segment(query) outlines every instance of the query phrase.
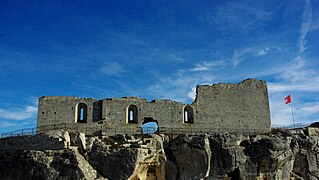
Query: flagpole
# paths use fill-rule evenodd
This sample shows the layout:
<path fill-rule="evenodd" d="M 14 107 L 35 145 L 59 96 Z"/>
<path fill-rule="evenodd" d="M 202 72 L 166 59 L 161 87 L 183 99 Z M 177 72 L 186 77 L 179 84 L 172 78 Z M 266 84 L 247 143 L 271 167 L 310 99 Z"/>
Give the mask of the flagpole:
<path fill-rule="evenodd" d="M 291 105 L 291 109 L 293 122 L 293 128 L 295 128 L 294 112 L 293 111 L 292 100 L 290 104 Z"/>

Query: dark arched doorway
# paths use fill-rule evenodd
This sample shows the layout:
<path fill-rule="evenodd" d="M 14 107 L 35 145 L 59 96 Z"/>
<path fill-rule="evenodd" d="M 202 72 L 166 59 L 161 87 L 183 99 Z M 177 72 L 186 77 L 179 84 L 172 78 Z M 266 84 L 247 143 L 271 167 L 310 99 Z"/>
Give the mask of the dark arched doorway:
<path fill-rule="evenodd" d="M 158 133 L 159 131 L 158 121 L 154 119 L 151 117 L 145 117 L 142 122 L 142 134 L 151 134 Z"/>

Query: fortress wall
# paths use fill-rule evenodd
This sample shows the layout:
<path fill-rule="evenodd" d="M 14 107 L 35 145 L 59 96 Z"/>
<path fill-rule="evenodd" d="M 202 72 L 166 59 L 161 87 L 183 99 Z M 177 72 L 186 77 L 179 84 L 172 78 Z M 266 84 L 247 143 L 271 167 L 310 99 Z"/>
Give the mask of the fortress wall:
<path fill-rule="evenodd" d="M 138 117 L 138 124 L 127 124 L 126 121 L 126 117 L 127 109 L 129 105 L 135 105 L 140 109 L 143 109 L 144 105 L 147 103 L 146 99 L 139 98 L 133 97 L 129 97 L 125 98 L 117 98 L 107 99 L 103 100 L 103 119 L 106 125 L 106 127 L 111 127 L 111 128 L 115 127 L 128 126 L 133 128 L 136 127 L 140 126 L 140 124 L 142 120 L 142 114 L 140 110 L 139 109 Z"/>
<path fill-rule="evenodd" d="M 198 118 L 194 120 L 198 122 L 198 126 L 215 127 L 223 129 L 255 129 L 256 132 L 269 132 L 270 128 L 270 120 L 268 96 L 266 82 L 253 79 L 248 79 L 239 84 L 223 84 L 223 83 L 210 86 L 207 85 L 197 86 L 197 96 L 194 105 L 198 109 Z"/>
<path fill-rule="evenodd" d="M 76 109 L 78 104 L 81 103 L 85 103 L 87 106 L 87 123 L 80 123 L 83 124 L 92 124 L 93 118 L 93 102 L 96 100 L 92 98 L 80 98 L 65 96 L 44 96 L 39 98 L 38 113 L 38 117 L 37 126 L 40 126 L 53 124 L 66 123 L 71 124 L 76 123 Z"/>
<path fill-rule="evenodd" d="M 103 100 L 103 116 L 105 123 L 107 127 L 118 127 L 125 126 L 136 127 L 140 127 L 144 118 L 146 117 L 150 117 L 158 121 L 159 126 L 164 127 L 174 127 L 179 128 L 183 127 L 183 110 L 184 104 L 182 103 L 169 100 L 155 100 L 151 102 L 147 102 L 146 99 L 142 99 L 133 97 L 127 98 L 121 98 L 107 99 Z M 135 105 L 138 109 L 138 124 L 127 123 L 127 115 L 128 113 L 127 108 L 131 105 Z"/>
<path fill-rule="evenodd" d="M 177 102 L 170 100 L 163 99 L 161 100 L 154 100 L 147 105 L 145 109 L 145 117 L 152 117 L 157 120 L 160 127 L 164 127 L 179 128 L 183 127 L 183 110 L 184 104 L 179 102 Z"/>
<path fill-rule="evenodd" d="M 266 82 L 253 79 L 249 79 L 237 84 L 226 84 L 222 83 L 214 85 L 203 85 L 197 86 L 196 100 L 190 105 L 193 109 L 194 124 L 184 123 L 184 108 L 186 104 L 169 100 L 162 99 L 149 102 L 145 99 L 135 97 L 115 98 L 111 98 L 100 100 L 96 100 L 92 98 L 80 98 L 65 96 L 44 96 L 39 98 L 38 119 L 37 126 L 56 124 L 62 123 L 73 124 L 75 129 L 82 130 L 90 128 L 131 128 L 133 129 L 142 125 L 142 121 L 146 116 L 157 120 L 160 127 L 175 128 L 184 128 L 185 131 L 189 130 L 204 129 L 213 129 L 223 131 L 253 130 L 258 133 L 270 132 L 270 117 L 268 97 Z M 77 109 L 78 103 L 84 103 L 87 107 L 87 123 L 76 123 Z M 136 124 L 132 123 L 128 123 L 128 112 L 127 108 L 131 105 L 136 105 L 138 112 L 138 120 Z M 103 124 L 97 122 L 103 120 Z"/>

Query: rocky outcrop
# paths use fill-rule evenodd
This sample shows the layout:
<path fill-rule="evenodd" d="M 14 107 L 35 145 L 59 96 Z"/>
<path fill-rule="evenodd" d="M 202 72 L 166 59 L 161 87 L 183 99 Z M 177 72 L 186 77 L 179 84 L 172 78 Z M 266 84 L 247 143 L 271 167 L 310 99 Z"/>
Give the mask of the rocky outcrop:
<path fill-rule="evenodd" d="M 180 179 L 201 179 L 207 176 L 209 172 L 210 168 L 211 160 L 210 162 L 211 156 L 211 150 L 210 150 L 208 137 L 203 135 L 197 136 L 188 136 L 183 134 L 172 140 L 171 142 L 166 142 L 168 143 L 165 149 L 167 156 L 167 160 L 171 165 L 177 167 L 172 169 L 172 172 L 170 172 L 170 168 L 167 168 L 168 174 L 172 174 L 172 177 L 166 176 L 168 180 L 169 179 L 178 177 Z"/>
<path fill-rule="evenodd" d="M 55 131 L 51 130 L 44 133 L 40 133 L 36 135 L 32 136 L 20 136 L 14 137 L 4 138 L 0 140 L 0 150 L 8 151 L 23 150 L 55 150 L 59 150 L 67 148 L 70 144 L 70 137 L 68 132 L 63 130 L 57 130 Z"/>
<path fill-rule="evenodd" d="M 122 179 L 128 179 L 134 170 L 137 157 L 137 148 L 133 148 L 125 147 L 121 145 L 117 146 L 116 144 L 109 145 L 100 140 L 98 140 L 93 143 L 92 149 L 87 154 L 88 160 L 93 167 L 98 171 L 100 175 L 106 178 L 111 180 Z"/>
<path fill-rule="evenodd" d="M 61 180 L 74 179 L 83 179 L 84 176 L 81 170 L 78 166 L 78 163 L 73 152 L 70 150 L 67 149 L 63 150 L 57 150 L 39 151 L 35 150 L 19 151 L 0 152 L 0 174 L 1 179 L 7 180 L 20 179 L 57 179 Z"/>
<path fill-rule="evenodd" d="M 126 179 L 136 180 L 153 179 L 266 179 L 319 179 L 319 139 L 312 129 L 310 134 L 305 128 L 297 130 L 274 130 L 270 135 L 246 136 L 226 133 L 220 134 L 212 134 L 188 135 L 184 134 L 176 135 L 148 135 L 147 137 L 118 135 L 113 137 L 86 137 L 82 134 L 70 134 L 71 139 L 63 138 L 68 141 L 62 150 L 32 150 L 32 146 L 28 144 L 29 150 L 14 150 L 0 149 L 0 171 L 1 179 L 107 179 L 111 180 Z M 50 136 L 54 142 L 64 139 L 59 136 Z M 11 142 L 9 137 L 0 141 L 4 141 Z M 15 137 L 10 139 L 16 141 Z"/>

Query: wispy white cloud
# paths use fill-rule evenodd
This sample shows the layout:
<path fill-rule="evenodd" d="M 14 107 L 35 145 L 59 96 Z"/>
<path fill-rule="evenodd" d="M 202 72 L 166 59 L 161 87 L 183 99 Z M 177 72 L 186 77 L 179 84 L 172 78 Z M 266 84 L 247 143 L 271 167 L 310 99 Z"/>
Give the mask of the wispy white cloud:
<path fill-rule="evenodd" d="M 319 82 L 306 82 L 288 83 L 284 83 L 278 82 L 280 83 L 268 83 L 268 88 L 271 93 L 286 92 L 295 91 L 312 92 L 319 92 Z"/>
<path fill-rule="evenodd" d="M 319 104 L 318 100 L 314 99 L 306 102 L 301 101 L 302 97 L 308 96 L 310 92 L 311 93 L 319 93 L 319 74 L 317 70 L 307 63 L 307 57 L 305 52 L 307 48 L 307 35 L 310 30 L 310 28 L 312 21 L 312 9 L 311 4 L 309 0 L 305 0 L 304 10 L 301 25 L 299 32 L 299 37 L 297 41 L 297 54 L 293 61 L 289 62 L 285 67 L 281 67 L 279 79 L 278 81 L 273 83 L 269 83 L 269 91 L 271 95 L 270 100 L 272 119 L 272 124 L 281 124 L 283 125 L 292 124 L 292 116 L 290 106 L 284 104 L 283 98 L 289 93 L 293 93 L 294 102 L 295 120 L 297 122 L 314 121 L 318 120 L 319 108 Z"/>
<path fill-rule="evenodd" d="M 232 63 L 234 68 L 235 68 L 242 62 L 246 60 L 246 58 L 253 56 L 254 56 L 256 49 L 257 48 L 251 47 L 247 48 L 241 49 L 234 49 L 232 59 L 231 57 L 231 61 Z"/>
<path fill-rule="evenodd" d="M 256 56 L 262 56 L 267 54 L 271 52 L 272 51 L 277 51 L 281 49 L 277 47 L 266 47 L 261 49 L 257 52 Z"/>
<path fill-rule="evenodd" d="M 5 119 L 18 120 L 22 120 L 30 118 L 37 114 L 37 107 L 32 106 L 28 106 L 23 109 L 16 110 L 12 110 L 0 109 L 0 117 Z"/>
<path fill-rule="evenodd" d="M 171 99 L 182 102 L 190 102 L 190 100 L 194 100 L 195 94 L 195 89 L 196 85 L 201 84 L 211 84 L 215 78 L 212 74 L 208 73 L 203 74 L 201 73 L 187 73 L 190 71 L 185 71 L 183 70 L 178 72 L 181 74 L 175 74 L 174 76 L 166 77 L 162 77 L 157 80 L 159 81 L 152 85 L 147 88 L 147 92 L 153 94 L 151 95 L 156 95 L 157 98 Z"/>
<path fill-rule="evenodd" d="M 7 128 L 16 126 L 16 123 L 13 123 L 4 121 L 0 121 L 0 127 L 3 128 Z"/>
<path fill-rule="evenodd" d="M 306 48 L 306 36 L 309 30 L 311 24 L 312 14 L 312 9 L 310 5 L 310 0 L 305 0 L 305 4 L 303 16 L 302 23 L 300 30 L 299 45 L 299 55 L 301 55 L 303 53 Z"/>
<path fill-rule="evenodd" d="M 217 61 L 206 61 L 199 63 L 195 64 L 195 67 L 189 70 L 192 71 L 203 71 L 212 70 L 214 68 L 218 68 L 222 67 L 226 65 L 226 62 L 221 60 Z"/>
<path fill-rule="evenodd" d="M 32 104 L 31 106 L 38 107 L 38 97 L 36 97 L 32 95 L 25 95 L 27 96 L 23 98 L 24 100 Z"/>
<path fill-rule="evenodd" d="M 269 52 L 269 48 L 263 48 L 265 49 L 260 49 L 262 50 L 258 51 L 258 56 L 261 56 L 267 54 Z"/>
<path fill-rule="evenodd" d="M 293 62 L 289 63 L 285 68 L 282 75 L 283 80 L 285 80 L 291 82 L 298 82 L 298 81 L 302 82 L 306 80 L 307 81 L 317 77 L 316 75 L 317 73 L 312 70 L 311 67 L 309 68 L 306 67 L 306 63 L 304 55 L 304 53 L 306 49 L 306 45 L 307 39 L 306 39 L 309 28 L 311 24 L 312 14 L 312 9 L 310 5 L 310 1 L 309 0 L 305 0 L 304 13 L 303 12 L 302 22 L 299 33 L 299 38 L 297 42 L 298 46 L 298 53 Z"/>
<path fill-rule="evenodd" d="M 188 97 L 193 100 L 195 100 L 196 92 L 196 87 L 192 87 L 191 89 L 192 90 L 187 93 L 187 97 Z"/>
<path fill-rule="evenodd" d="M 250 46 L 252 47 L 248 47 L 239 49 L 235 49 L 233 50 L 233 54 L 231 58 L 231 62 L 234 68 L 235 68 L 241 63 L 245 61 L 250 58 L 253 58 L 267 55 L 268 54 L 275 53 L 281 50 L 281 48 L 276 46 L 262 47 L 262 48 L 254 46 Z"/>
<path fill-rule="evenodd" d="M 297 42 L 298 46 L 298 53 L 294 60 L 288 64 L 284 67 L 281 69 L 283 70 L 281 75 L 282 81 L 289 82 L 287 83 L 302 84 L 309 83 L 310 86 L 311 82 L 315 87 L 319 80 L 318 72 L 310 66 L 308 65 L 307 64 L 304 53 L 306 49 L 306 45 L 307 39 L 306 39 L 312 19 L 312 9 L 310 5 L 310 1 L 309 0 L 305 0 L 304 12 L 303 15 L 301 27 L 299 33 L 299 37 Z M 306 87 L 313 90 L 315 88 L 311 87 L 308 86 Z M 297 87 L 296 85 L 292 85 L 292 87 Z M 305 90 L 307 89 L 305 88 L 301 88 Z"/>
<path fill-rule="evenodd" d="M 273 66 L 272 68 L 263 70 L 255 73 L 255 76 L 265 76 L 270 75 L 275 77 L 274 82 L 269 82 L 268 86 L 270 98 L 270 103 L 272 124 L 285 125 L 292 124 L 292 116 L 290 106 L 284 104 L 284 99 L 289 93 L 293 93 L 293 97 L 296 103 L 294 104 L 295 118 L 296 123 L 306 123 L 306 122 L 318 120 L 319 109 L 318 100 L 314 99 L 306 102 L 299 100 L 311 93 L 319 93 L 319 73 L 307 60 L 307 56 L 306 52 L 307 48 L 307 35 L 310 30 L 312 22 L 312 8 L 309 0 L 306 0 L 305 3 L 303 16 L 300 29 L 299 30 L 299 36 L 297 40 L 297 54 L 293 60 L 277 67 Z M 241 63 L 254 56 L 257 57 L 268 55 L 270 53 L 282 50 L 277 46 L 267 46 L 263 48 L 251 47 L 249 48 L 235 49 L 231 61 L 235 69 L 240 63 Z"/>
<path fill-rule="evenodd" d="M 184 61 L 185 59 L 181 53 L 179 52 L 180 53 L 176 52 L 169 52 L 167 55 L 168 59 L 171 59 L 177 61 Z"/>
<path fill-rule="evenodd" d="M 122 65 L 116 62 L 107 62 L 100 68 L 102 69 L 100 69 L 102 73 L 107 74 L 105 75 L 115 76 L 119 75 L 125 72 L 125 70 Z"/>
<path fill-rule="evenodd" d="M 304 113 L 307 113 L 309 115 L 311 113 L 319 113 L 319 102 L 315 102 L 311 103 L 307 103 L 303 104 L 303 108 L 302 106 L 299 110 Z"/>
<path fill-rule="evenodd" d="M 216 15 L 209 15 L 210 18 L 213 18 L 216 24 L 223 28 L 235 28 L 239 30 L 248 30 L 252 29 L 268 20 L 272 18 L 273 13 L 262 8 L 260 8 L 252 6 L 246 2 L 234 2 L 228 3 L 223 6 L 220 7 Z"/>

